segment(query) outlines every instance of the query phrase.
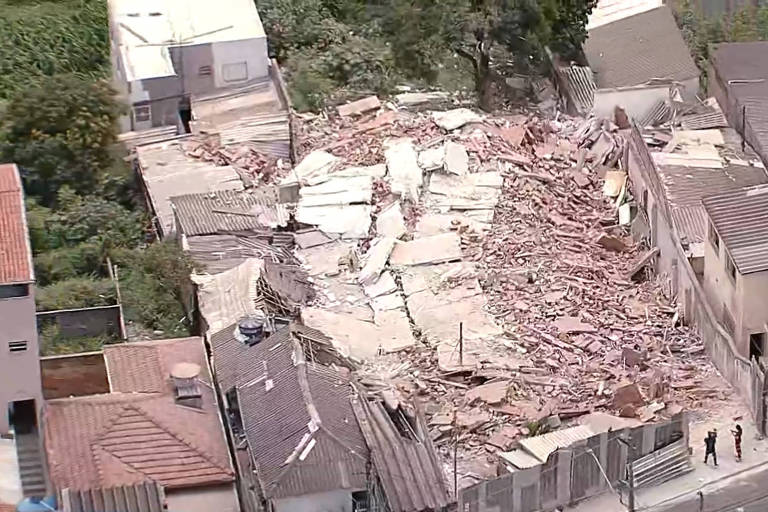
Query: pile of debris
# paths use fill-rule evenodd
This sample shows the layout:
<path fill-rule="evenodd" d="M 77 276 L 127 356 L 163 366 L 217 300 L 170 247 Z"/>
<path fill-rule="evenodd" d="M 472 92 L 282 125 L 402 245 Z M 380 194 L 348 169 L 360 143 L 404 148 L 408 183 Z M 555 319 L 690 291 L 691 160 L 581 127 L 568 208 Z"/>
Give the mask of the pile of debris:
<path fill-rule="evenodd" d="M 633 243 L 628 231 L 631 196 L 626 171 L 626 141 L 616 126 L 598 119 L 549 121 L 526 115 L 487 118 L 465 108 L 440 113 L 419 113 L 389 110 L 331 119 L 315 118 L 303 124 L 300 151 L 308 161 L 326 162 L 309 182 L 332 183 L 334 179 L 367 173 L 366 182 L 344 188 L 344 205 L 366 205 L 363 217 L 372 219 L 353 241 L 316 247 L 312 255 L 300 254 L 320 291 L 318 303 L 302 312 L 305 322 L 329 335 L 354 357 L 365 360 L 364 376 L 424 402 L 433 439 L 450 467 L 454 443 L 458 442 L 459 472 L 464 485 L 495 473 L 498 452 L 513 448 L 520 438 L 558 427 L 563 422 L 599 409 L 643 421 L 672 416 L 682 409 L 699 409 L 729 398 L 728 387 L 709 362 L 697 334 L 680 325 L 665 282 L 649 279 L 643 270 L 654 254 Z M 316 196 L 311 185 L 302 190 L 302 198 Z M 341 194 L 339 181 L 324 192 Z"/>
<path fill-rule="evenodd" d="M 185 143 L 184 150 L 186 155 L 196 159 L 212 163 L 218 166 L 231 166 L 236 170 L 246 187 L 262 184 L 272 184 L 289 169 L 289 163 L 275 157 L 260 152 L 246 144 L 227 146 L 222 145 L 218 136 L 206 136 L 197 141 Z"/>

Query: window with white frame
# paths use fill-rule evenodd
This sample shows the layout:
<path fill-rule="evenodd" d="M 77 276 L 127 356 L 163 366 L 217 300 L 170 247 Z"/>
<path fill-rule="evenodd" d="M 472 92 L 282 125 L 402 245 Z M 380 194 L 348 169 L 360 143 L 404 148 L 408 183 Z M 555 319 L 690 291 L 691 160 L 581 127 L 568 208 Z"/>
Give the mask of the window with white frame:
<path fill-rule="evenodd" d="M 248 77 L 247 62 L 243 61 L 244 62 L 225 64 L 222 67 L 222 77 L 225 82 L 234 82 L 245 81 Z"/>
<path fill-rule="evenodd" d="M 149 105 L 143 105 L 139 106 L 134 106 L 133 111 L 134 121 L 138 123 L 141 122 L 147 122 L 151 120 L 151 111 Z"/>

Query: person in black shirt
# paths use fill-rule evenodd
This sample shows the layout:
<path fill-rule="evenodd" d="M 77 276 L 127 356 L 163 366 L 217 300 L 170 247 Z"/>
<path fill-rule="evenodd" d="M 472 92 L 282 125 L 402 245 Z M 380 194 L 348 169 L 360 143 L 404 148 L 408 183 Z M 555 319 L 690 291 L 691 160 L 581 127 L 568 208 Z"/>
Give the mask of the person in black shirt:
<path fill-rule="evenodd" d="M 717 432 L 714 430 L 708 432 L 707 436 L 704 441 L 706 449 L 704 462 L 706 464 L 711 454 L 716 468 L 718 466 L 717 462 L 716 445 Z"/>
<path fill-rule="evenodd" d="M 731 431 L 734 438 L 735 447 L 736 453 L 736 457 L 737 461 L 742 461 L 742 450 L 741 446 L 742 440 L 742 432 L 743 434 L 742 427 L 738 424 L 736 424 L 735 429 Z"/>

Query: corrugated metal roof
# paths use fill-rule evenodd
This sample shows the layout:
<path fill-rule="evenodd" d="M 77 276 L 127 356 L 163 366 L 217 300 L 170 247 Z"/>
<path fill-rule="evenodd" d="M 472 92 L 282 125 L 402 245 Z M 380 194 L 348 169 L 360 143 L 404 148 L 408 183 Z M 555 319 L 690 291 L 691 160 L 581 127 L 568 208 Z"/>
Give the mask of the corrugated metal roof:
<path fill-rule="evenodd" d="M 595 73 L 598 89 L 634 86 L 644 84 L 655 79 L 682 81 L 700 76 L 699 72 L 682 37 L 669 7 L 664 6 L 638 14 L 589 30 L 584 49 L 589 65 Z"/>
<path fill-rule="evenodd" d="M 353 408 L 361 429 L 371 451 L 376 472 L 383 487 L 391 512 L 413 512 L 439 510 L 447 506 L 450 501 L 443 474 L 422 415 L 417 413 L 416 431 L 421 440 L 407 438 L 399 432 L 380 400 L 370 400 L 362 395 L 352 399 Z"/>
<path fill-rule="evenodd" d="M 567 89 L 577 112 L 581 114 L 586 114 L 591 111 L 594 103 L 594 94 L 597 88 L 594 79 L 592 69 L 586 66 L 574 66 L 558 67 L 557 72 L 560 76 L 563 84 Z"/>
<path fill-rule="evenodd" d="M 681 241 L 691 243 L 702 243 L 706 238 L 706 215 L 703 206 L 692 206 L 688 207 L 673 208 L 671 213 L 673 222 Z"/>
<path fill-rule="evenodd" d="M 567 447 L 578 441 L 584 440 L 595 434 L 589 426 L 583 425 L 578 426 L 552 432 L 538 436 L 521 439 L 520 444 L 522 448 L 535 457 L 542 463 L 546 462 L 550 454 L 560 448 Z"/>
<path fill-rule="evenodd" d="M 215 192 L 183 195 L 171 198 L 172 207 L 181 233 L 189 237 L 193 236 L 255 231 L 264 231 L 273 228 L 286 226 L 290 216 L 285 205 L 276 203 L 276 192 L 272 186 L 242 191 L 224 190 Z"/>
<path fill-rule="evenodd" d="M 704 198 L 703 203 L 707 213 L 730 256 L 741 274 L 746 274 L 768 270 L 768 185 L 761 185 Z"/>
<path fill-rule="evenodd" d="M 0 164 L 0 284 L 25 283 L 34 281 L 31 245 L 28 237 L 26 215 L 22 185 L 18 169 L 15 164 Z"/>
<path fill-rule="evenodd" d="M 258 258 L 284 264 L 300 264 L 292 251 L 293 245 L 292 233 L 279 233 L 265 232 L 252 235 L 205 235 L 188 237 L 184 248 L 195 263 L 199 264 L 206 273 L 215 274 L 234 268 L 249 258 Z"/>
<path fill-rule="evenodd" d="M 520 449 L 516 449 L 508 452 L 499 452 L 499 457 L 516 468 L 519 469 L 528 469 L 542 464 L 542 462 L 537 458 L 531 455 L 524 450 Z"/>
<path fill-rule="evenodd" d="M 91 489 L 79 491 L 66 488 L 59 492 L 58 505 L 62 512 L 93 512 L 98 511 L 121 512 L 163 512 L 165 508 L 165 495 L 163 487 L 157 482 L 146 482 L 141 484 Z"/>
<path fill-rule="evenodd" d="M 598 0 L 597 4 L 589 16 L 587 26 L 587 30 L 603 25 L 656 8 L 662 5 L 662 0 Z"/>
<path fill-rule="evenodd" d="M 251 455 L 258 467 L 257 474 L 267 500 L 341 489 L 365 490 L 367 479 L 368 450 L 349 401 L 352 390 L 348 378 L 338 371 L 316 364 L 305 362 L 305 353 L 301 341 L 293 334 L 294 327 L 287 327 L 249 349 L 248 358 L 253 367 L 246 373 L 238 376 L 237 392 L 246 437 Z"/>
<path fill-rule="evenodd" d="M 232 166 L 219 166 L 198 160 L 187 155 L 185 150 L 187 144 L 197 145 L 196 138 L 190 137 L 186 139 L 138 146 L 135 149 L 139 164 L 139 171 L 148 193 L 152 208 L 157 217 L 162 236 L 167 237 L 175 234 L 174 216 L 170 198 L 187 194 L 207 193 L 225 190 L 242 190 L 244 187 L 239 175 Z"/>

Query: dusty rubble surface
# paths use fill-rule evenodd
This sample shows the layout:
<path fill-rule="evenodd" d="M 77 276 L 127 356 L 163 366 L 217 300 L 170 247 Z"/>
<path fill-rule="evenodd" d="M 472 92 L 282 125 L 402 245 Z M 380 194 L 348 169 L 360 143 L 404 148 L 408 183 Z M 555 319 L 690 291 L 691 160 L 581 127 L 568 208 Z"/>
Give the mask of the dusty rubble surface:
<path fill-rule="evenodd" d="M 380 314 L 399 311 L 408 318 L 413 339 L 366 353 L 361 377 L 368 385 L 394 388 L 420 402 L 445 465 L 448 482 L 452 482 L 453 451 L 458 439 L 458 467 L 461 487 L 495 475 L 499 451 L 514 448 L 516 439 L 567 423 L 591 411 L 602 411 L 646 421 L 667 417 L 683 409 L 704 415 L 732 396 L 728 384 L 716 373 L 695 333 L 680 325 L 664 278 L 653 279 L 641 264 L 653 254 L 633 244 L 626 225 L 620 225 L 617 209 L 627 211 L 630 194 L 625 173 L 619 172 L 625 143 L 615 128 L 598 122 L 566 119 L 548 121 L 525 115 L 488 118 L 463 114 L 443 123 L 442 116 L 385 110 L 356 119 L 312 119 L 301 124 L 301 156 L 320 149 L 340 158 L 346 166 L 375 166 L 387 162 L 388 140 L 408 138 L 425 179 L 419 188 L 392 196 L 394 174 L 373 176 L 371 208 L 374 218 L 367 235 L 343 247 L 321 246 L 303 257 L 320 292 L 318 302 L 302 317 L 321 318 L 334 328 L 331 338 L 350 337 L 344 318 L 358 318 L 370 323 L 370 337 L 376 337 Z"/>

